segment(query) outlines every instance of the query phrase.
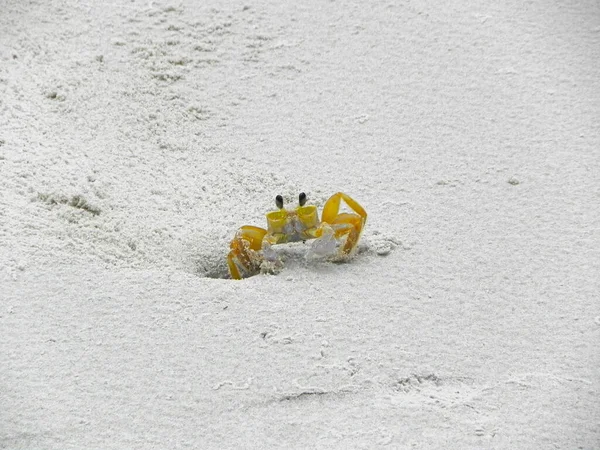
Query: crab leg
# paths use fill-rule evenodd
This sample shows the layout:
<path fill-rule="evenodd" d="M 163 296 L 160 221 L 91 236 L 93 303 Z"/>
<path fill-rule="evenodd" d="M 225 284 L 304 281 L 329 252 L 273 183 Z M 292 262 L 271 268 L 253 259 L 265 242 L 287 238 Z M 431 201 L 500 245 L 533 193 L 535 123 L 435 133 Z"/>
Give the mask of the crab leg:
<path fill-rule="evenodd" d="M 352 255 L 356 247 L 367 218 L 367 214 L 362 206 L 349 196 L 339 191 L 328 199 L 324 206 L 322 214 L 322 224 L 320 228 L 324 228 L 328 224 L 333 230 L 336 239 L 346 237 L 344 244 L 340 249 L 338 256 L 342 257 Z M 353 213 L 339 213 L 342 200 L 355 212 Z"/>
<path fill-rule="evenodd" d="M 262 255 L 259 253 L 262 247 L 263 239 L 267 233 L 265 229 L 258 227 L 246 225 L 240 228 L 236 234 L 230 245 L 231 250 L 228 255 L 227 260 L 230 273 L 233 279 L 239 279 L 259 273 L 262 259 Z"/>

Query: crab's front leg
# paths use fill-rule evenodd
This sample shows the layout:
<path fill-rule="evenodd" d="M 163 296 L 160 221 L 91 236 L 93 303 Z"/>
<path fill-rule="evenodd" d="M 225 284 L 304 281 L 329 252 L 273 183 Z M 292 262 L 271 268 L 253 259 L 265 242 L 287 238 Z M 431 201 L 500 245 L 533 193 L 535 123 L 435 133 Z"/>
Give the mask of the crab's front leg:
<path fill-rule="evenodd" d="M 313 253 L 331 256 L 335 259 L 344 259 L 353 255 L 355 251 L 363 229 L 366 223 L 367 213 L 361 205 L 349 196 L 340 191 L 329 198 L 324 206 L 322 214 L 322 222 L 316 230 L 315 235 L 317 238 L 313 246 Z M 351 213 L 339 213 L 342 200 L 355 212 Z"/>
<path fill-rule="evenodd" d="M 240 227 L 230 245 L 231 250 L 228 255 L 227 260 L 230 274 L 233 279 L 239 279 L 248 277 L 259 273 L 263 257 L 262 252 L 263 240 L 268 231 L 259 227 L 247 225 Z"/>
<path fill-rule="evenodd" d="M 242 226 L 236 234 L 230 245 L 231 250 L 228 255 L 227 260 L 230 274 L 233 279 L 240 279 L 249 277 L 257 274 L 263 271 L 276 271 L 282 264 L 277 254 L 270 246 L 277 244 L 281 240 L 281 236 L 272 234 L 263 228 L 252 226 Z"/>

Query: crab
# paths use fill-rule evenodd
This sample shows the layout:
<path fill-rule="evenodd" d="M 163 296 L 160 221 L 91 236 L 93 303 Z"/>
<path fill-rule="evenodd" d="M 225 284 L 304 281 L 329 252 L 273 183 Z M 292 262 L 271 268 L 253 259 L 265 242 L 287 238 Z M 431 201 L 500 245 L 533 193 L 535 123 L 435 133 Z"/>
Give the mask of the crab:
<path fill-rule="evenodd" d="M 293 209 L 285 209 L 282 195 L 277 195 L 275 200 L 278 210 L 266 213 L 267 229 L 249 225 L 242 226 L 237 232 L 231 243 L 227 261 L 231 278 L 236 279 L 246 278 L 282 265 L 282 261 L 272 247 L 273 245 L 298 241 L 315 240 L 309 252 L 318 257 L 324 257 L 336 261 L 342 261 L 351 258 L 354 254 L 367 218 L 367 213 L 361 205 L 345 193 L 339 192 L 331 196 L 324 205 L 320 221 L 316 205 L 306 205 L 307 199 L 306 193 L 299 193 L 299 204 Z M 348 213 L 339 213 L 342 200 L 354 212 Z"/>

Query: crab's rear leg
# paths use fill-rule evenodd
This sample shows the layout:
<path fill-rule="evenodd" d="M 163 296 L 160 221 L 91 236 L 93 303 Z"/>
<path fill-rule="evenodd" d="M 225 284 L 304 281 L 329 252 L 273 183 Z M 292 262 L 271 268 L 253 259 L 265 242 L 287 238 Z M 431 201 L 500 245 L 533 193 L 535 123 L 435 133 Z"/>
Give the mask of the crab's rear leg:
<path fill-rule="evenodd" d="M 320 228 L 325 229 L 328 225 L 332 230 L 337 241 L 344 238 L 345 240 L 339 249 L 337 256 L 343 258 L 352 255 L 355 251 L 367 218 L 367 213 L 361 205 L 349 196 L 339 191 L 328 199 L 324 206 L 322 214 L 322 224 Z M 339 213 L 342 200 L 355 212 L 353 213 Z"/>
<path fill-rule="evenodd" d="M 240 228 L 231 242 L 230 247 L 231 249 L 228 255 L 227 260 L 230 274 L 233 279 L 239 279 L 251 276 L 259 273 L 263 258 L 261 251 L 263 243 L 263 239 L 267 233 L 265 229 L 258 227 L 246 225 Z"/>

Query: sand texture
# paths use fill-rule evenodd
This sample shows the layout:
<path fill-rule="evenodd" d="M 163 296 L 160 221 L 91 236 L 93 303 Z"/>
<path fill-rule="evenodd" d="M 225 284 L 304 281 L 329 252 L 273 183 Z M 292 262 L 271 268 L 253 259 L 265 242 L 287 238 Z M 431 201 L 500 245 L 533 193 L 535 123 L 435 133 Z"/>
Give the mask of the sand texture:
<path fill-rule="evenodd" d="M 600 449 L 600 6 L 596 0 L 471 2 L 320 0 L 256 2 L 0 0 L 0 449 L 20 449 Z M 363 205 L 370 216 L 355 258 L 341 264 L 305 257 L 310 243 L 279 246 L 285 269 L 239 281 L 227 279 L 226 256 L 231 238 L 242 224 L 263 226 L 277 194 L 293 204 L 302 190 L 319 210 L 334 192 L 345 191 Z"/>

